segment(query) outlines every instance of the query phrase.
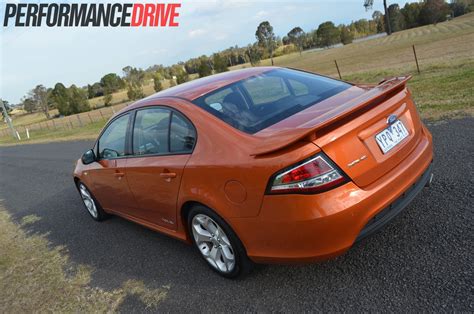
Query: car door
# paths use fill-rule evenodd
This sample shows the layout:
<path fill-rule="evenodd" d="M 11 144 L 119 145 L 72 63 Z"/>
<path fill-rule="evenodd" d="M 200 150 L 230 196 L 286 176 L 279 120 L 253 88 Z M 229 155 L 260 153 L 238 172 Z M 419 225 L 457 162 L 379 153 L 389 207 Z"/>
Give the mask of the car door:
<path fill-rule="evenodd" d="M 133 154 L 127 163 L 126 173 L 129 185 L 138 205 L 140 218 L 152 223 L 171 229 L 176 229 L 177 199 L 184 168 L 189 159 L 195 144 L 196 134 L 194 127 L 183 115 L 170 108 L 158 106 L 145 108 L 137 111 L 135 116 L 132 139 Z"/>
<path fill-rule="evenodd" d="M 108 124 L 97 141 L 96 146 L 96 154 L 98 158 L 95 168 L 88 171 L 89 182 L 92 182 L 93 193 L 103 208 L 107 210 L 118 212 L 129 213 L 134 207 L 134 200 L 126 180 L 125 173 L 125 168 L 127 160 L 127 139 L 131 114 L 127 113 L 116 118 Z"/>

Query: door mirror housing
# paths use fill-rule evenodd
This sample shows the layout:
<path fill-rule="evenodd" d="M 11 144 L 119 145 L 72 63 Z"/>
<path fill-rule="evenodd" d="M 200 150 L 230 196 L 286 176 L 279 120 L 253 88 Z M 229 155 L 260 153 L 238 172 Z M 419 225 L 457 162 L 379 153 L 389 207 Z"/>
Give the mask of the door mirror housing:
<path fill-rule="evenodd" d="M 91 149 L 87 151 L 82 155 L 81 159 L 83 163 L 84 164 L 86 165 L 91 163 L 95 161 L 96 161 L 96 156 L 93 150 Z"/>

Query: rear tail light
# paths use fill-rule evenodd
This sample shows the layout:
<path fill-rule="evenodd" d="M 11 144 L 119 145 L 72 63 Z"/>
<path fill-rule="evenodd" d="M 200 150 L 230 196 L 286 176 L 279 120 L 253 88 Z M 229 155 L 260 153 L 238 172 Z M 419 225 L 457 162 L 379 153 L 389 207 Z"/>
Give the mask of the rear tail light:
<path fill-rule="evenodd" d="M 268 194 L 302 193 L 317 193 L 325 191 L 340 185 L 348 181 L 347 177 L 323 154 L 318 154 L 318 155 L 293 166 L 289 170 L 285 169 L 272 176 L 268 190 Z"/>

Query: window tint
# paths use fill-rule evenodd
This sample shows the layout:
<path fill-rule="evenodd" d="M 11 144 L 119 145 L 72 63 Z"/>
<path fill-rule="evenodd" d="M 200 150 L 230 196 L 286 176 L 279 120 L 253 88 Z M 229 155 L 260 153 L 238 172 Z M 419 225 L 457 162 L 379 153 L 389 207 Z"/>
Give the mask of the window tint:
<path fill-rule="evenodd" d="M 196 136 L 194 128 L 191 124 L 180 115 L 174 112 L 173 111 L 172 118 L 170 128 L 170 148 L 172 153 L 179 153 L 191 152 L 194 146 Z"/>
<path fill-rule="evenodd" d="M 318 75 L 290 69 L 275 69 L 232 84 L 194 100 L 195 104 L 232 126 L 247 133 L 253 134 L 313 105 L 339 93 L 351 87 L 350 84 Z"/>
<path fill-rule="evenodd" d="M 223 107 L 222 105 L 226 96 L 227 96 L 233 92 L 231 88 L 225 88 L 205 98 L 205 102 L 212 108 L 217 111 L 221 112 L 223 111 Z"/>
<path fill-rule="evenodd" d="M 104 159 L 119 157 L 125 155 L 125 146 L 126 136 L 129 118 L 129 114 L 125 114 L 112 122 L 102 134 L 98 142 L 99 153 L 99 157 Z"/>
<path fill-rule="evenodd" d="M 309 94 L 309 90 L 308 86 L 303 83 L 293 80 L 288 80 L 288 81 L 290 85 L 293 90 L 295 96 L 301 96 Z"/>
<path fill-rule="evenodd" d="M 281 77 L 273 76 L 256 76 L 258 77 L 247 79 L 242 83 L 252 99 L 254 105 L 259 105 L 269 103 L 276 101 L 281 100 L 291 95 L 286 84 Z"/>
<path fill-rule="evenodd" d="M 169 153 L 169 144 L 168 142 L 169 138 L 168 134 L 171 111 L 170 110 L 161 108 L 151 108 L 137 111 L 135 121 L 133 133 L 133 151 L 135 155 L 162 154 Z"/>

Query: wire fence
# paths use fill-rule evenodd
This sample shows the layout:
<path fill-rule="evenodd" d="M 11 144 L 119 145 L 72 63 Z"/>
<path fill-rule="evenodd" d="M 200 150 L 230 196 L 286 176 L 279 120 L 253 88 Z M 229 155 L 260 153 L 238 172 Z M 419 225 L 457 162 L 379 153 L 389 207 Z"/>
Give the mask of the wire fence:
<path fill-rule="evenodd" d="M 77 114 L 74 115 L 51 119 L 45 121 L 24 125 L 15 126 L 16 131 L 19 133 L 20 137 L 30 137 L 30 134 L 35 131 L 43 131 L 66 130 L 70 130 L 84 127 L 93 123 L 103 122 L 104 123 L 118 111 L 125 107 L 127 104 L 119 104 L 109 107 L 103 107 L 103 108 Z M 7 128 L 0 130 L 0 137 L 8 136 L 12 136 L 11 130 Z"/>
<path fill-rule="evenodd" d="M 424 62 L 434 58 L 440 58 L 439 53 L 440 48 L 422 44 L 421 49 L 412 45 L 407 45 L 403 48 L 385 47 L 384 42 L 378 42 L 377 44 L 370 47 L 359 46 L 352 51 L 351 55 L 340 55 L 331 50 L 319 51 L 317 58 L 309 57 L 308 59 L 302 58 L 296 54 L 287 58 L 292 58 L 291 62 L 295 68 L 302 68 L 312 71 L 334 76 L 338 76 L 341 79 L 348 75 L 372 69 L 393 69 L 408 66 L 414 70 L 411 71 L 420 73 L 423 69 L 420 65 L 420 60 Z M 87 112 L 69 116 L 51 119 L 45 121 L 24 125 L 16 125 L 15 128 L 19 135 L 13 134 L 9 128 L 0 129 L 0 137 L 11 136 L 24 138 L 25 137 L 29 138 L 31 132 L 39 131 L 70 130 L 84 127 L 93 123 L 106 122 L 113 114 L 128 105 L 126 102 L 109 107 L 105 107 Z M 451 54 L 464 55 L 473 53 L 470 49 L 465 51 L 460 47 L 444 47 L 443 51 L 446 56 Z M 366 56 L 367 49 L 375 49 L 377 53 L 371 55 L 371 59 Z M 310 55 L 314 51 L 310 50 L 302 53 Z M 275 65 L 279 65 L 276 61 Z"/>

